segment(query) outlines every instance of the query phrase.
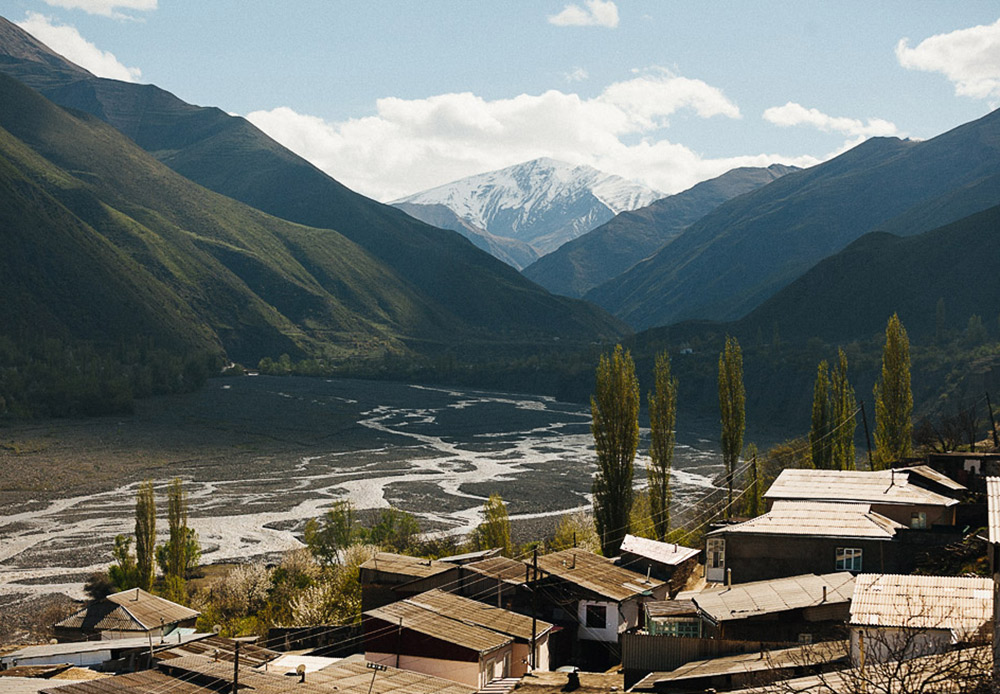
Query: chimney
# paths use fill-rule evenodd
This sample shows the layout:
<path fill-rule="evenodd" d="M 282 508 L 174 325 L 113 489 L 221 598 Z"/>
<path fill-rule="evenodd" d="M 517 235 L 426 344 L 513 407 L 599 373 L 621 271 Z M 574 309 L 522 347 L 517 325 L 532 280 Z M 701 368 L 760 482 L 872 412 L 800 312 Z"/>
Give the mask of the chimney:
<path fill-rule="evenodd" d="M 726 571 L 726 585 L 727 587 L 731 587 L 732 583 L 732 572 L 731 568 L 727 568 Z"/>
<path fill-rule="evenodd" d="M 827 587 L 828 586 L 824 585 L 822 591 L 822 601 L 824 604 L 827 600 Z"/>

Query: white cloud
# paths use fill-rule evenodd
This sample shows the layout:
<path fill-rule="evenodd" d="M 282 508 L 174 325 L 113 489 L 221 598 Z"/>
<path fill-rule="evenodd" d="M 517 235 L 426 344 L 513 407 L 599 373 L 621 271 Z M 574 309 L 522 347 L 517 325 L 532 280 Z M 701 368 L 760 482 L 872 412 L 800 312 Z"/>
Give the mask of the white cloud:
<path fill-rule="evenodd" d="M 565 75 L 566 81 L 571 83 L 583 81 L 589 78 L 589 73 L 583 67 L 578 67 Z"/>
<path fill-rule="evenodd" d="M 645 183 L 666 193 L 676 192 L 734 167 L 765 165 L 778 161 L 810 166 L 816 159 L 761 155 L 707 160 L 687 147 L 658 137 L 667 117 L 684 108 L 706 118 L 716 115 L 739 118 L 739 109 L 718 90 L 700 81 L 660 73 L 610 85 L 597 97 L 586 99 L 576 94 L 552 90 L 536 95 L 523 94 L 507 99 L 487 100 L 470 93 L 448 93 L 421 99 L 382 98 L 376 102 L 376 115 L 334 123 L 284 107 L 251 113 L 246 117 L 269 135 L 357 191 L 380 200 L 391 200 L 463 177 L 545 156 L 577 164 L 585 164 Z"/>
<path fill-rule="evenodd" d="M 548 16 L 549 23 L 559 26 L 601 26 L 609 28 L 616 28 L 619 23 L 618 8 L 612 0 L 585 0 L 585 8 L 575 4 L 567 4 L 559 14 Z"/>
<path fill-rule="evenodd" d="M 43 0 L 50 6 L 68 9 L 79 9 L 91 14 L 117 18 L 128 18 L 119 12 L 118 8 L 128 10 L 151 11 L 157 9 L 157 0 Z"/>
<path fill-rule="evenodd" d="M 932 36 L 920 42 L 916 47 L 910 48 L 908 38 L 899 40 L 895 50 L 900 66 L 909 69 L 943 73 L 954 85 L 957 95 L 990 100 L 992 108 L 1000 101 L 1000 20 L 990 25 L 983 25 Z"/>
<path fill-rule="evenodd" d="M 16 24 L 53 50 L 72 62 L 88 70 L 95 75 L 124 81 L 135 82 L 142 76 L 139 68 L 125 66 L 110 52 L 102 51 L 81 36 L 76 28 L 71 26 L 54 24 L 52 19 L 34 12 L 29 12 L 26 19 Z"/>
<path fill-rule="evenodd" d="M 863 138 L 885 136 L 896 136 L 900 134 L 895 124 L 880 118 L 870 118 L 865 122 L 853 118 L 829 116 L 814 108 L 808 109 L 797 103 L 791 101 L 782 106 L 769 108 L 764 111 L 763 118 L 773 124 L 784 127 L 804 125 L 811 126 L 821 131 L 841 134 L 856 138 Z"/>

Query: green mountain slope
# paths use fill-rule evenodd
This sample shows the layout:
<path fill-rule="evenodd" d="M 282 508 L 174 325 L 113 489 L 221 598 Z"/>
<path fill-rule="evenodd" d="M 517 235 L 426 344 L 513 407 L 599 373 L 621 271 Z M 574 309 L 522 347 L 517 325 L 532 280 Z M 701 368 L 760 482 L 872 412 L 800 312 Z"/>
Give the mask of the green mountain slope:
<path fill-rule="evenodd" d="M 835 253 L 865 233 L 887 227 L 912 235 L 1000 203 L 1000 113 L 994 113 L 925 142 L 873 139 L 824 164 L 786 176 L 758 190 L 724 204 L 692 226 L 653 256 L 586 296 L 639 328 L 696 318 L 731 320 L 744 315 L 825 257 Z"/>
<path fill-rule="evenodd" d="M 554 293 L 581 298 L 587 291 L 612 279 L 674 239 L 686 228 L 726 201 L 760 187 L 797 169 L 777 164 L 766 168 L 738 168 L 672 196 L 658 200 L 643 208 L 619 214 L 604 224 L 544 256 L 523 270 L 523 274 Z"/>
<path fill-rule="evenodd" d="M 0 19 L 0 70 L 26 82 L 60 105 L 86 111 L 111 124 L 160 161 L 192 181 L 282 219 L 322 229 L 333 229 L 357 244 L 405 285 L 409 298 L 426 313 L 395 316 L 420 333 L 417 340 L 436 340 L 439 346 L 464 341 L 493 343 L 499 340 L 525 342 L 604 339 L 618 336 L 627 328 L 594 306 L 553 296 L 521 276 L 516 270 L 480 251 L 460 235 L 424 224 L 396 209 L 359 196 L 266 136 L 247 121 L 216 109 L 193 106 L 156 87 L 96 78 L 68 64 L 54 66 L 51 51 L 6 21 Z M 300 253 L 317 240 L 300 240 Z"/>

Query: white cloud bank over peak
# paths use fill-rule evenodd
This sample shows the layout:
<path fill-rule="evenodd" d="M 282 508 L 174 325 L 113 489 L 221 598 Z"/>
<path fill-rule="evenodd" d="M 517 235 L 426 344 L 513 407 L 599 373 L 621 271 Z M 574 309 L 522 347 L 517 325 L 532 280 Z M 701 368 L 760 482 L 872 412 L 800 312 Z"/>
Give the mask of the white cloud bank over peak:
<path fill-rule="evenodd" d="M 356 191 L 385 202 L 458 179 L 545 156 L 575 164 L 586 164 L 672 194 L 737 166 L 756 166 L 779 162 L 810 166 L 816 159 L 762 155 L 706 160 L 686 146 L 658 137 L 669 115 L 686 108 L 705 118 L 718 115 L 738 119 L 740 111 L 721 91 L 702 82 L 666 74 L 646 75 L 608 86 L 600 96 L 589 99 L 552 89 L 539 95 L 523 94 L 506 99 L 488 100 L 471 93 L 448 93 L 420 99 L 382 98 L 376 102 L 376 115 L 334 123 L 284 107 L 247 114 L 247 118 L 269 135 Z"/>
<path fill-rule="evenodd" d="M 43 0 L 48 5 L 65 9 L 79 9 L 91 14 L 98 15 L 120 19 L 129 17 L 119 12 L 119 8 L 126 10 L 153 11 L 157 9 L 157 0 Z"/>
<path fill-rule="evenodd" d="M 766 109 L 762 115 L 765 120 L 775 125 L 786 127 L 804 125 L 811 126 L 821 131 L 841 134 L 852 137 L 860 137 L 899 136 L 897 125 L 883 119 L 870 118 L 865 122 L 853 118 L 829 116 L 814 108 L 807 108 L 797 103 L 789 101 L 785 105 Z"/>
<path fill-rule="evenodd" d="M 54 24 L 52 19 L 34 12 L 29 12 L 25 20 L 16 24 L 54 51 L 97 76 L 131 82 L 136 82 L 142 76 L 139 68 L 125 66 L 111 53 L 100 49 L 82 37 L 76 28 L 71 26 Z"/>
<path fill-rule="evenodd" d="M 568 4 L 559 13 L 548 17 L 549 23 L 558 26 L 601 26 L 609 28 L 616 28 L 619 23 L 618 8 L 612 0 L 586 0 L 583 7 L 576 4 Z"/>
<path fill-rule="evenodd" d="M 911 49 L 908 38 L 903 38 L 897 44 L 895 52 L 901 66 L 908 69 L 942 73 L 954 84 L 957 95 L 990 100 L 991 107 L 997 106 L 1000 101 L 1000 20 L 990 25 L 982 25 L 932 36 L 923 40 Z"/>

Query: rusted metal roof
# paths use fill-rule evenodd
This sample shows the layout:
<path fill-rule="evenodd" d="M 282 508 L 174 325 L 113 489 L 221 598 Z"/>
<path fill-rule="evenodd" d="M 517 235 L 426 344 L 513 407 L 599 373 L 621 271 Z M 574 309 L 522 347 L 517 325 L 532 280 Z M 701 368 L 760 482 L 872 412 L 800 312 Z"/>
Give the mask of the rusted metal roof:
<path fill-rule="evenodd" d="M 877 574 L 861 574 L 857 576 L 851 607 L 850 625 L 865 626 L 905 627 L 920 629 L 946 629 L 952 631 L 959 640 L 967 640 L 980 631 L 993 616 L 993 582 L 991 578 Z"/>
<path fill-rule="evenodd" d="M 988 521 L 989 543 L 1000 543 L 1000 477 L 986 477 L 987 489 L 988 515 Z"/>
<path fill-rule="evenodd" d="M 89 631 L 148 631 L 195 618 L 201 613 L 165 599 L 151 594 L 139 588 L 134 588 L 113 594 L 84 608 L 57 624 L 56 627 Z"/>
<path fill-rule="evenodd" d="M 846 604 L 851 600 L 856 579 L 848 572 L 837 572 L 823 575 L 808 574 L 778 579 L 736 584 L 731 586 L 713 586 L 692 597 L 692 601 L 715 623 L 832 604 Z"/>
<path fill-rule="evenodd" d="M 621 602 L 664 585 L 662 581 L 655 579 L 647 579 L 646 576 L 617 566 L 610 560 L 582 549 L 567 549 L 559 552 L 538 557 L 538 569 L 616 602 Z"/>
<path fill-rule="evenodd" d="M 629 534 L 626 534 L 620 550 L 623 553 L 627 552 L 638 555 L 656 562 L 671 566 L 676 566 L 693 557 L 697 556 L 700 550 L 685 547 L 677 544 L 662 542 Z"/>
<path fill-rule="evenodd" d="M 690 662 L 671 671 L 651 673 L 634 685 L 633 690 L 652 690 L 657 683 L 673 683 L 673 686 L 680 686 L 683 681 L 719 676 L 734 675 L 747 675 L 781 669 L 811 666 L 829 663 L 848 658 L 848 641 L 833 641 L 774 650 L 747 653 Z"/>
<path fill-rule="evenodd" d="M 491 651 L 511 643 L 512 637 L 483 627 L 461 621 L 438 613 L 430 608 L 404 600 L 367 611 L 364 614 L 394 625 L 454 644 L 481 653 Z"/>
<path fill-rule="evenodd" d="M 929 490 L 910 482 L 911 471 L 907 469 L 872 471 L 803 469 L 784 469 L 763 496 L 769 500 L 793 500 L 838 501 L 878 504 L 907 505 L 954 506 L 958 500 Z"/>
<path fill-rule="evenodd" d="M 709 536 L 733 533 L 740 533 L 861 538 L 891 540 L 903 525 L 872 511 L 870 504 L 833 502 L 795 501 L 775 501 L 769 513 L 739 524 L 728 526 L 709 532 Z"/>
<path fill-rule="evenodd" d="M 473 571 L 482 575 L 494 578 L 509 584 L 518 585 L 527 581 L 526 564 L 503 556 L 498 556 L 465 565 L 463 568 Z"/>
<path fill-rule="evenodd" d="M 437 613 L 466 623 L 484 627 L 523 640 L 530 640 L 532 636 L 532 618 L 524 615 L 440 590 L 431 590 L 407 599 L 406 601 L 424 607 Z M 542 635 L 551 629 L 553 625 L 542 620 L 536 620 L 536 637 Z"/>
<path fill-rule="evenodd" d="M 378 552 L 375 556 L 362 564 L 362 569 L 406 576 L 414 578 L 426 578 L 456 568 L 455 564 L 433 560 L 385 552 Z"/>

